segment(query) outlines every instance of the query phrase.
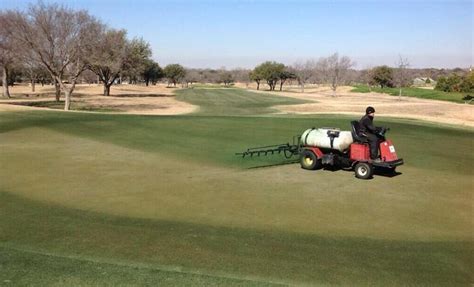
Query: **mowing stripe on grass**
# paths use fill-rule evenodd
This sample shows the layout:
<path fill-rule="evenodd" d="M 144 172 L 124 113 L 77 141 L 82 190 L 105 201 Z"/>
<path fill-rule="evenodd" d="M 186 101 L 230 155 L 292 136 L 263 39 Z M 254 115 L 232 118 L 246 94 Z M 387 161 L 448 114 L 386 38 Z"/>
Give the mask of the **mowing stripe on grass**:
<path fill-rule="evenodd" d="M 126 276 L 134 278 L 127 284 L 142 285 L 145 281 L 150 281 L 154 284 L 173 286 L 184 284 L 203 285 L 207 286 L 216 284 L 230 286 L 285 286 L 293 283 L 290 282 L 277 282 L 267 281 L 267 279 L 248 276 L 238 276 L 217 271 L 193 270 L 179 266 L 154 265 L 139 263 L 121 262 L 117 260 L 108 260 L 104 258 L 99 259 L 95 258 L 84 258 L 79 256 L 65 255 L 60 255 L 44 251 L 33 250 L 26 248 L 20 248 L 6 244 L 0 244 L 0 262 L 2 266 L 2 275 L 0 275 L 0 283 L 27 284 L 33 283 L 35 285 L 52 284 L 46 281 L 59 281 L 56 274 L 52 274 L 55 268 L 65 269 L 67 266 L 80 271 L 87 280 L 79 279 L 85 283 L 90 284 L 89 280 L 95 281 L 98 280 L 95 284 L 117 286 L 117 283 L 111 283 L 118 280 L 118 285 L 125 285 L 124 279 L 122 273 L 128 273 Z M 28 265 L 28 270 L 24 272 L 26 276 L 18 276 L 16 269 L 20 267 L 19 265 Z M 43 273 L 41 277 L 30 278 L 32 272 L 39 273 Z M 101 276 L 111 272 L 115 273 L 113 279 L 109 276 Z M 86 273 L 102 273 L 95 278 Z M 11 277 L 17 280 L 5 279 L 10 277 L 10 272 L 12 272 Z M 60 282 L 63 283 L 73 283 L 71 282 Z M 31 279 L 33 282 L 26 281 Z M 73 274 L 77 272 L 69 272 Z M 77 276 L 74 280 L 78 280 Z"/>
<path fill-rule="evenodd" d="M 197 270 L 206 274 L 224 274 L 233 278 L 261 278 L 266 282 L 289 282 L 295 284 L 358 285 L 373 285 L 396 286 L 410 284 L 436 286 L 455 286 L 468 284 L 470 280 L 470 268 L 472 261 L 473 243 L 464 241 L 417 242 L 394 240 L 379 240 L 344 237 L 326 237 L 285 232 L 252 230 L 243 228 L 222 227 L 166 221 L 127 218 L 55 207 L 27 200 L 0 192 L 0 216 L 9 220 L 0 222 L 0 241 L 3 246 L 24 249 L 101 262 L 117 262 L 121 264 L 143 266 L 154 266 L 159 269 L 165 265 L 178 266 L 184 270 Z M 81 267 L 81 262 L 72 262 L 72 269 L 63 274 L 73 273 Z M 24 259 L 14 268 L 22 270 Z M 31 270 L 39 276 L 42 270 Z M 22 229 L 14 228 L 22 225 Z"/>

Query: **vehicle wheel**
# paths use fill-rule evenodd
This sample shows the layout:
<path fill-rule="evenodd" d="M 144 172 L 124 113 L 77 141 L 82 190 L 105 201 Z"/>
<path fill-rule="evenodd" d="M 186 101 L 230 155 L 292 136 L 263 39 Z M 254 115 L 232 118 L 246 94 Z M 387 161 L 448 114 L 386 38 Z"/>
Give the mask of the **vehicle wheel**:
<path fill-rule="evenodd" d="M 310 170 L 314 170 L 321 167 L 322 164 L 320 159 L 317 158 L 317 157 L 312 151 L 308 150 L 304 150 L 301 155 L 300 160 L 301 167 L 304 169 Z"/>
<path fill-rule="evenodd" d="M 357 178 L 364 179 L 368 179 L 372 177 L 373 173 L 373 167 L 371 164 L 363 162 L 359 162 L 361 163 L 356 164 L 355 169 L 355 174 Z"/>

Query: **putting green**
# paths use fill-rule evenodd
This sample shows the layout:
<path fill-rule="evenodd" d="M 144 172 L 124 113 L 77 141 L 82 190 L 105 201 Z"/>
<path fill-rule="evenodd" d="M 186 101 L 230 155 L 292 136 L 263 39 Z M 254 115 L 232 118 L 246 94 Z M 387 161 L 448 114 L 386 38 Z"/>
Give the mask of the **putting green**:
<path fill-rule="evenodd" d="M 230 285 L 290 284 L 395 285 L 409 284 L 444 285 L 469 285 L 472 260 L 472 154 L 466 151 L 472 147 L 473 131 L 439 127 L 404 121 L 385 120 L 378 123 L 392 128 L 390 135 L 407 164 L 399 168 L 400 175 L 393 177 L 379 175 L 368 181 L 356 180 L 352 171 L 304 171 L 296 164 L 275 165 L 283 162 L 281 157 L 242 159 L 232 154 L 247 147 L 284 142 L 310 126 L 334 126 L 348 128 L 350 118 L 330 116 L 295 117 L 206 116 L 213 108 L 208 108 L 204 114 L 193 116 L 159 117 L 46 112 L 1 113 L 0 119 L 0 262 L 6 271 L 0 275 L 0 281 L 11 280 L 19 284 L 33 283 L 34 275 L 44 274 L 43 284 L 106 284 L 122 278 L 126 282 L 142 274 L 146 281 L 135 281 L 143 285 L 170 280 L 171 284 Z M 19 275 L 29 261 L 35 262 L 28 277 Z M 102 268 L 113 275 L 101 277 L 95 268 Z M 62 265 L 85 270 L 80 272 L 60 269 Z M 264 110 L 273 104 L 271 100 L 261 105 Z M 199 89 L 193 89 L 194 96 L 202 95 Z"/>

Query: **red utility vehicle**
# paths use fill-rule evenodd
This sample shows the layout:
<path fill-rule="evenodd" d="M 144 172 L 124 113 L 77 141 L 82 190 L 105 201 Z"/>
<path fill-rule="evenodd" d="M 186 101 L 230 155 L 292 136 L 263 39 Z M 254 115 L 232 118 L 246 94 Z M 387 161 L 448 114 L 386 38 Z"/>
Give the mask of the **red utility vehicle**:
<path fill-rule="evenodd" d="M 312 129 L 305 131 L 304 136 L 298 136 L 293 138 L 293 144 L 288 143 L 254 148 L 250 148 L 243 152 L 235 154 L 244 157 L 248 156 L 250 157 L 264 155 L 282 154 L 289 159 L 295 156 L 299 156 L 299 160 L 302 168 L 309 170 L 319 169 L 325 166 L 330 166 L 346 169 L 353 169 L 357 178 L 364 179 L 368 179 L 372 177 L 375 168 L 380 168 L 389 173 L 395 173 L 396 167 L 403 164 L 403 159 L 398 158 L 392 141 L 385 138 L 385 133 L 390 129 L 380 128 L 378 132 L 380 157 L 378 160 L 370 160 L 370 149 L 366 138 L 360 134 L 360 127 L 358 121 L 351 121 L 351 132 L 342 131 L 332 128 Z M 308 143 L 307 139 L 309 132 L 317 129 L 323 141 L 313 141 L 313 143 Z M 341 139 L 340 134 L 347 140 L 346 145 L 336 144 L 339 139 Z"/>
<path fill-rule="evenodd" d="M 370 159 L 370 149 L 366 138 L 360 135 L 359 130 L 359 122 L 352 120 L 351 126 L 352 137 L 354 141 L 347 150 L 342 152 L 328 148 L 322 148 L 315 146 L 306 146 L 304 145 L 300 147 L 300 164 L 303 169 L 313 170 L 321 168 L 325 165 L 334 166 L 338 166 L 344 168 L 354 168 L 356 178 L 367 179 L 372 177 L 375 167 L 383 168 L 390 172 L 394 173 L 397 166 L 403 165 L 403 159 L 399 159 L 397 155 L 392 141 L 385 138 L 385 133 L 389 130 L 385 128 L 381 128 L 378 134 L 379 140 L 380 160 L 374 161 Z"/>

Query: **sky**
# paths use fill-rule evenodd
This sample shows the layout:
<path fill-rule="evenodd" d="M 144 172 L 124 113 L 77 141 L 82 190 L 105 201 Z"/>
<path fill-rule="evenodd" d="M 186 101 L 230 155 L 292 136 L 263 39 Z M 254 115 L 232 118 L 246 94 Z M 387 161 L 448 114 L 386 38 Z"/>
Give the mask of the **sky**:
<path fill-rule="evenodd" d="M 395 66 L 400 57 L 407 59 L 411 68 L 452 68 L 456 67 L 467 68 L 473 65 L 473 0 L 422 1 L 356 0 L 336 1 L 245 0 L 213 1 L 195 0 L 157 1 L 147 0 L 56 0 L 67 7 L 75 9 L 85 9 L 111 27 L 119 29 L 126 29 L 130 38 L 141 37 L 151 44 L 154 59 L 162 66 L 172 63 L 178 63 L 190 68 L 252 68 L 264 61 L 271 60 L 290 65 L 296 62 L 328 56 L 336 52 L 349 57 L 355 61 L 357 70 L 382 65 Z M 37 1 L 23 0 L 0 0 L 0 9 L 25 9 Z M 42 0 L 47 3 L 54 1 Z"/>

